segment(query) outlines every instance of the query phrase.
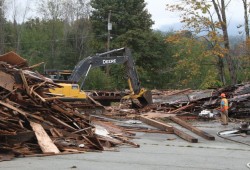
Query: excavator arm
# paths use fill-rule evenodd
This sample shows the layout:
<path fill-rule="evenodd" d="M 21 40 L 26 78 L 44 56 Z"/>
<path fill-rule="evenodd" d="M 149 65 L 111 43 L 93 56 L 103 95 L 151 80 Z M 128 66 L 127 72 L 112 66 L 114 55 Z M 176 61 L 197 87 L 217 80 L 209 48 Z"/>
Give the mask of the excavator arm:
<path fill-rule="evenodd" d="M 91 68 L 110 65 L 115 64 L 124 64 L 125 66 L 126 71 L 128 79 L 128 82 L 130 90 L 130 95 L 126 96 L 125 97 L 125 98 L 129 98 L 134 100 L 138 99 L 141 104 L 144 105 L 152 103 L 152 97 L 151 92 L 141 88 L 137 72 L 136 70 L 134 61 L 132 57 L 131 52 L 129 48 L 119 48 L 121 49 L 116 49 L 103 53 L 97 54 L 93 56 L 88 57 L 80 61 L 75 67 L 69 79 L 70 81 L 78 83 L 81 83 L 80 88 L 84 87 L 85 80 Z M 116 56 L 111 56 L 111 54 L 119 53 L 123 51 L 123 55 L 119 56 L 115 55 Z"/>

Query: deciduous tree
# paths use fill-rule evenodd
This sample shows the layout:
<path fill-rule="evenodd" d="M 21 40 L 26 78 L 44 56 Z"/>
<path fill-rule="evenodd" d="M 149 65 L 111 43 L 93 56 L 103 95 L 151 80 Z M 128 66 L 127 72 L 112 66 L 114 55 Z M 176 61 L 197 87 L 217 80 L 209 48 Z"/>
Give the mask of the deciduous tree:
<path fill-rule="evenodd" d="M 230 1 L 225 2 L 224 0 L 214 0 L 210 1 L 200 0 L 182 0 L 171 4 L 167 4 L 167 9 L 174 12 L 176 11 L 181 12 L 180 16 L 183 22 L 187 28 L 193 30 L 196 34 L 203 35 L 210 42 L 212 46 L 211 53 L 218 57 L 222 57 L 226 59 L 230 75 L 231 83 L 235 84 L 237 81 L 237 76 L 232 57 L 229 53 L 230 49 L 227 27 L 226 8 Z M 223 75 L 224 74 L 220 73 L 221 81 L 224 81 Z M 221 59 L 218 60 L 218 65 L 221 65 Z M 215 11 L 216 16 L 213 15 L 213 11 Z M 221 71 L 224 68 L 220 68 Z M 220 45 L 223 44 L 223 46 Z"/>

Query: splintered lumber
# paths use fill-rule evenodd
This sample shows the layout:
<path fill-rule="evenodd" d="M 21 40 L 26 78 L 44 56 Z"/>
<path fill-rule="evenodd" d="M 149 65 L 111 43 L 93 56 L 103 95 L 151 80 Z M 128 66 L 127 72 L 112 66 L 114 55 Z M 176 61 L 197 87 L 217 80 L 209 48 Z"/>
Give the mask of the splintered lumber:
<path fill-rule="evenodd" d="M 197 128 L 182 120 L 174 116 L 170 117 L 169 118 L 169 119 L 182 126 L 198 135 L 208 140 L 215 140 L 215 137 L 209 134 L 208 133 L 201 130 Z"/>
<path fill-rule="evenodd" d="M 138 145 L 128 140 L 132 138 L 126 138 L 131 134 L 122 129 L 114 129 L 114 125 L 107 124 L 105 127 L 109 130 L 105 138 L 100 135 L 98 135 L 88 115 L 86 114 L 82 114 L 73 103 L 66 103 L 53 97 L 51 99 L 48 89 L 61 86 L 55 83 L 50 79 L 45 77 L 37 72 L 30 70 L 26 61 L 14 53 L 9 53 L 0 57 L 0 115 L 0 161 L 4 160 L 8 160 L 11 155 L 17 156 L 20 155 L 24 156 L 31 155 L 46 155 L 65 154 L 73 152 L 76 153 L 82 153 L 88 151 L 103 151 L 106 143 L 111 143 L 110 148 L 119 145 L 129 144 L 136 147 Z M 89 110 L 89 106 L 94 107 L 101 107 L 95 103 L 97 105 L 86 103 L 80 103 L 81 108 Z M 117 137 L 112 137 L 112 136 L 120 135 Z"/>
<path fill-rule="evenodd" d="M 0 104 L 11 109 L 16 111 L 26 117 L 27 115 L 27 113 L 9 104 L 4 102 L 0 101 Z"/>
<path fill-rule="evenodd" d="M 25 87 L 27 94 L 31 95 L 29 94 L 31 94 L 27 81 L 25 76 L 22 70 L 20 70 L 20 75 L 22 79 L 24 87 Z"/>
<path fill-rule="evenodd" d="M 154 127 L 158 128 L 162 130 L 167 130 L 165 131 L 173 132 L 173 128 L 172 126 L 165 123 L 160 122 L 149 118 L 143 117 L 145 116 L 140 116 L 140 120 L 145 123 Z"/>
<path fill-rule="evenodd" d="M 67 128 L 68 129 L 72 130 L 73 131 L 77 130 L 76 129 L 66 123 L 59 119 L 53 116 L 49 116 L 52 118 L 56 121 L 58 121 L 56 122 Z"/>
<path fill-rule="evenodd" d="M 35 133 L 35 135 L 38 141 L 38 143 L 40 147 L 44 154 L 45 153 L 51 153 L 49 152 L 56 153 L 60 153 L 59 149 L 56 146 L 52 141 L 51 139 L 43 128 L 40 124 L 34 122 L 30 122 L 30 125 Z"/>
<path fill-rule="evenodd" d="M 198 141 L 198 139 L 193 137 L 193 136 L 190 135 L 182 131 L 181 131 L 178 129 L 174 127 L 173 128 L 174 134 L 175 134 L 181 138 L 192 143 L 197 143 Z"/>

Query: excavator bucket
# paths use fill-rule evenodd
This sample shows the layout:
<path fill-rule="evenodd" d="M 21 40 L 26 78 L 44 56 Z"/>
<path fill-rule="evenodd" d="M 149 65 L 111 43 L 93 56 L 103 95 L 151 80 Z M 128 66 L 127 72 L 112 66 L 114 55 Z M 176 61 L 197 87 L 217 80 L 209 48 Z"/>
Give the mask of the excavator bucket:
<path fill-rule="evenodd" d="M 142 106 L 145 106 L 149 104 L 152 104 L 152 95 L 151 91 L 147 90 L 139 97 L 138 98 L 139 101 Z"/>
<path fill-rule="evenodd" d="M 151 91 L 147 90 L 145 90 L 140 96 L 135 99 L 132 99 L 132 107 L 138 107 L 140 108 L 153 103 L 152 99 L 152 95 Z"/>

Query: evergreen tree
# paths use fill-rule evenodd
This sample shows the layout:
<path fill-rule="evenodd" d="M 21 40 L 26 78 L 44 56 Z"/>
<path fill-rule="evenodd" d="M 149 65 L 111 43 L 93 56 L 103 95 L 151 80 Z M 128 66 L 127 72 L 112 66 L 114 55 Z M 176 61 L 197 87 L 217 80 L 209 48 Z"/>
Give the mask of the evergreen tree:
<path fill-rule="evenodd" d="M 100 49 L 106 49 L 107 32 L 107 28 L 108 16 L 111 11 L 111 19 L 112 27 L 111 34 L 112 40 L 113 42 L 116 38 L 125 33 L 132 30 L 136 30 L 140 32 L 150 31 L 153 21 L 151 20 L 151 16 L 145 8 L 146 4 L 143 0 L 128 0 L 124 1 L 120 0 L 104 0 L 106 1 L 98 0 L 91 0 L 91 5 L 93 9 L 94 9 L 90 18 L 92 23 L 94 33 L 95 33 L 99 43 L 101 41 Z M 114 46 L 111 42 L 111 47 Z"/>

